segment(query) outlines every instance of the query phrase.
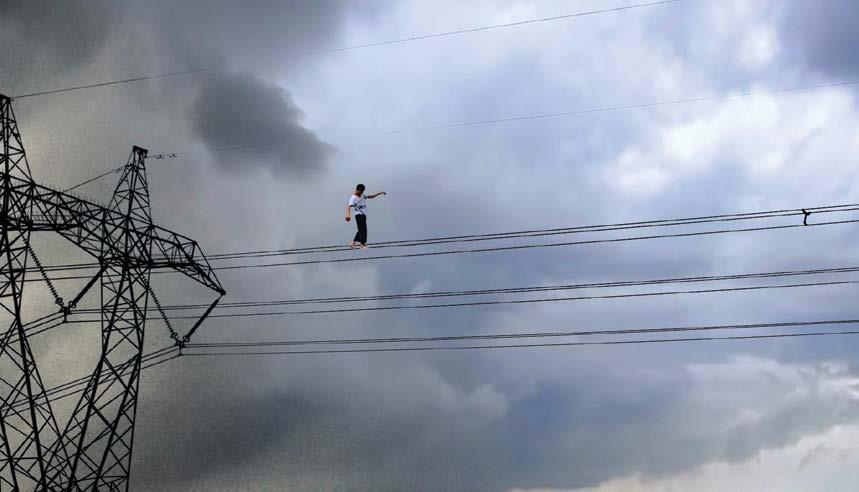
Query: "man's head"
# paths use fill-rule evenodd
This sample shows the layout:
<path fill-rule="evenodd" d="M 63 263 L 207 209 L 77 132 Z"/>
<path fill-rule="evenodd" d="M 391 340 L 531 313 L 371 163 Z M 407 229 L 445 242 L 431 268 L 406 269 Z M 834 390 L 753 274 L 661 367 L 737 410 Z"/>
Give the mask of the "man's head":
<path fill-rule="evenodd" d="M 356 187 L 356 194 L 359 195 L 363 194 L 365 190 L 365 188 L 364 184 L 358 184 Z"/>

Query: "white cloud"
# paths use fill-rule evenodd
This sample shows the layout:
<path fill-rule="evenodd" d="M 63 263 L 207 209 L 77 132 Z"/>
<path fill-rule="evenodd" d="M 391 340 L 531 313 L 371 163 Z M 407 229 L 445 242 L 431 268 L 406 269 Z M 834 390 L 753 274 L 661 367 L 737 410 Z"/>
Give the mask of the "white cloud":
<path fill-rule="evenodd" d="M 778 52 L 779 48 L 778 34 L 774 27 L 770 25 L 758 25 L 750 29 L 744 37 L 738 54 L 740 62 L 747 67 L 751 69 L 758 69 L 772 61 Z"/>
<path fill-rule="evenodd" d="M 828 178 L 846 177 L 854 172 L 854 165 L 846 156 L 837 157 L 839 147 L 843 155 L 853 144 L 851 139 L 859 127 L 859 120 L 852 109 L 854 102 L 853 94 L 847 89 L 832 89 L 824 91 L 789 95 L 761 95 L 734 98 L 712 104 L 708 107 L 697 106 L 669 110 L 670 119 L 653 129 L 654 141 L 623 150 L 604 173 L 604 183 L 619 192 L 643 198 L 657 197 L 660 193 L 681 187 L 691 179 L 709 177 L 716 179 L 730 177 L 737 179 L 737 184 L 758 182 L 775 190 L 781 185 L 796 186 L 804 177 L 813 178 L 825 167 Z M 672 121 L 682 114 L 682 119 Z"/>
<path fill-rule="evenodd" d="M 688 491 L 705 492 L 775 490 L 782 492 L 803 492 L 811 490 L 850 491 L 855 489 L 855 470 L 859 463 L 859 425 L 836 426 L 824 432 L 806 436 L 794 444 L 780 448 L 764 450 L 744 461 L 735 463 L 725 462 L 710 463 L 682 473 L 658 477 L 648 477 L 638 474 L 613 479 L 594 487 L 571 489 L 513 489 L 513 492 L 672 492 Z"/>

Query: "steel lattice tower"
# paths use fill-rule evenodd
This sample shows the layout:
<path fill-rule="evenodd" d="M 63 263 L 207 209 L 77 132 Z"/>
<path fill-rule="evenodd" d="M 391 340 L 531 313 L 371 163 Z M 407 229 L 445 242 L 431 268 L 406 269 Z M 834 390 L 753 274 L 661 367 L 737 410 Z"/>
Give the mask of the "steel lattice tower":
<path fill-rule="evenodd" d="M 150 272 L 154 269 L 175 269 L 220 295 L 184 338 L 171 334 L 181 348 L 225 292 L 195 241 L 152 224 L 145 166 L 146 149 L 134 147 L 109 206 L 105 207 L 37 184 L 32 178 L 9 97 L 0 95 L 0 274 L 0 315 L 11 318 L 10 328 L 0 335 L 0 490 L 124 490 L 128 488 L 147 309 L 151 298 Z M 101 283 L 101 355 L 67 423 L 61 427 L 51 408 L 51 400 L 39 374 L 22 317 L 22 295 L 30 259 L 42 268 L 30 244 L 30 234 L 34 232 L 55 232 L 97 260 L 100 270 L 68 305 L 54 293 L 63 315 L 68 315 L 90 288 Z"/>

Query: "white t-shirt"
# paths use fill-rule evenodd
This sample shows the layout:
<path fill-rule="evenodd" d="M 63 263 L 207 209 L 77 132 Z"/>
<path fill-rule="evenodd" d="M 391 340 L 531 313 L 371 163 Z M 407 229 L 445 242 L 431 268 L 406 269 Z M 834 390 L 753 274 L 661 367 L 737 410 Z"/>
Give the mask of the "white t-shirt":
<path fill-rule="evenodd" d="M 363 194 L 359 197 L 353 194 L 350 199 L 349 204 L 350 208 L 354 209 L 354 213 L 357 215 L 366 215 L 366 198 Z"/>

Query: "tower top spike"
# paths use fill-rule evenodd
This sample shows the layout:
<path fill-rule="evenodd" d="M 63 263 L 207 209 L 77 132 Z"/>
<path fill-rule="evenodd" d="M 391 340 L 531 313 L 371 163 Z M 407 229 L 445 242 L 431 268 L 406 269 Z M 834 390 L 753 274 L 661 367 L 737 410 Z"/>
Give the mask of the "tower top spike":
<path fill-rule="evenodd" d="M 12 99 L 5 96 L 0 96 L 0 167 L 3 173 L 7 175 L 21 177 L 32 180 L 30 169 L 27 161 L 12 104 Z"/>

